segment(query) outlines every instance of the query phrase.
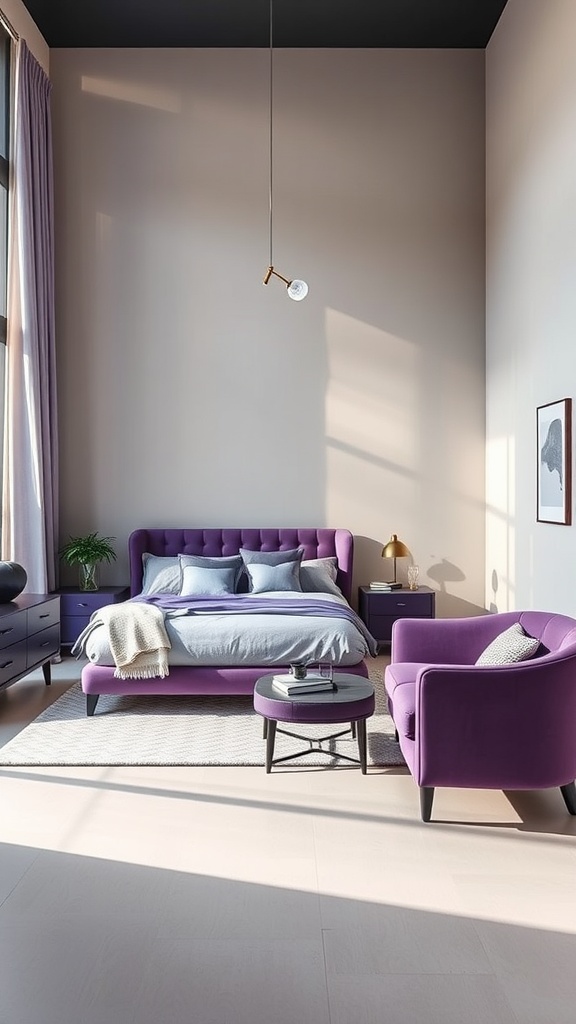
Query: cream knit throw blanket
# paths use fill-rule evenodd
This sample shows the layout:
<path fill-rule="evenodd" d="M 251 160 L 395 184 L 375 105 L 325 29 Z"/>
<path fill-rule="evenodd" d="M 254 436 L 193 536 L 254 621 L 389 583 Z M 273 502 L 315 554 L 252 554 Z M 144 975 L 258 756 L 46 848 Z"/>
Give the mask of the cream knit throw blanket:
<path fill-rule="evenodd" d="M 125 679 L 165 678 L 169 673 L 168 664 L 168 651 L 171 646 L 164 624 L 164 614 L 158 607 L 138 602 L 124 602 L 105 606 L 93 614 L 90 625 L 103 625 L 108 631 L 109 646 L 116 666 L 114 677 Z"/>

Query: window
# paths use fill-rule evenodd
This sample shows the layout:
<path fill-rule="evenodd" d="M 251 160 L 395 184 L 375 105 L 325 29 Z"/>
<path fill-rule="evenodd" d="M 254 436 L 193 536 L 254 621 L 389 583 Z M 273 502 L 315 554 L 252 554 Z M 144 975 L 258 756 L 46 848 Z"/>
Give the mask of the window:
<path fill-rule="evenodd" d="M 11 37 L 1 24 L 0 27 L 0 480 L 2 479 L 3 457 L 6 356 L 7 321 L 8 236 L 10 129 L 10 113 Z"/>
<path fill-rule="evenodd" d="M 8 232 L 8 197 L 9 175 L 10 119 L 10 62 L 11 40 L 7 32 L 0 25 L 0 343 L 6 343 L 7 272 Z"/>

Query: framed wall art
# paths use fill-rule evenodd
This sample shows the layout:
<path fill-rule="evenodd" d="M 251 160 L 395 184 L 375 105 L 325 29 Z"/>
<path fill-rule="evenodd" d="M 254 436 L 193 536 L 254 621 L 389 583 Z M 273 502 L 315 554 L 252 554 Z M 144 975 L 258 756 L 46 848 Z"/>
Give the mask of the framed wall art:
<path fill-rule="evenodd" d="M 565 525 L 571 525 L 572 500 L 571 495 L 571 425 L 572 399 L 564 399 L 537 407 L 537 521 Z"/>

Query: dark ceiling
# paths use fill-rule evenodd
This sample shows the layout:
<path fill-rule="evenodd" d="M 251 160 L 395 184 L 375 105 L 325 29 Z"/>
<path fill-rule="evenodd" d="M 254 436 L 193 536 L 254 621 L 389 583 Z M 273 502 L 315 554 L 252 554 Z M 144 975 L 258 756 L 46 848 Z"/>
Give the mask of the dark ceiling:
<path fill-rule="evenodd" d="M 264 47 L 269 45 L 270 0 L 23 0 L 49 47 Z M 273 43 L 278 47 L 485 48 L 508 0 L 273 0 Z"/>

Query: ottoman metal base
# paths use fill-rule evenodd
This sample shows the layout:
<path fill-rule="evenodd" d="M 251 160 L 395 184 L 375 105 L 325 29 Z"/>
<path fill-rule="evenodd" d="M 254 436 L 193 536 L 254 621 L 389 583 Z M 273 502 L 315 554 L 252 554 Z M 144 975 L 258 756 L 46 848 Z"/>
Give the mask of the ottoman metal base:
<path fill-rule="evenodd" d="M 338 732 L 320 737 L 309 737 L 280 728 L 275 720 L 269 719 L 264 719 L 264 737 L 266 741 L 266 772 L 270 773 L 272 766 L 312 753 L 317 753 L 339 758 L 361 766 L 362 774 L 367 774 L 366 723 L 366 719 L 351 723 L 349 727 Z M 309 746 L 291 754 L 273 758 L 275 739 L 277 733 L 308 742 Z M 359 758 L 325 748 L 322 744 L 349 734 L 354 738 L 357 734 L 359 753 Z"/>

